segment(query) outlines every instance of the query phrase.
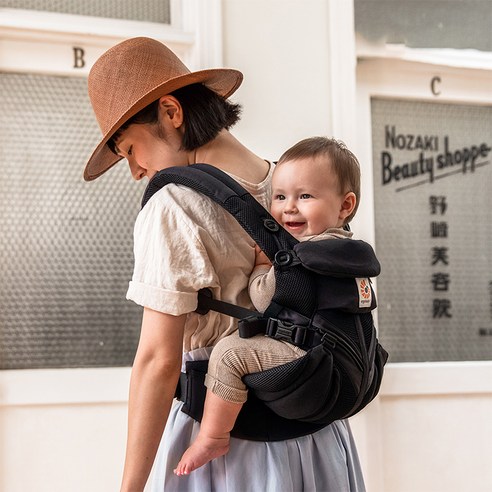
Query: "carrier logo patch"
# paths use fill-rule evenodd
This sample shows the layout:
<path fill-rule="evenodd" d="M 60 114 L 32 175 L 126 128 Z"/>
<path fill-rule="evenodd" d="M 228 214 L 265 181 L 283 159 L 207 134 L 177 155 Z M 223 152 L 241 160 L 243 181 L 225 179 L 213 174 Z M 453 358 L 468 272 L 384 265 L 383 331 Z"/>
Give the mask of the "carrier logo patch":
<path fill-rule="evenodd" d="M 359 299 L 359 308 L 366 308 L 371 306 L 372 302 L 372 294 L 369 279 L 367 278 L 355 278 L 358 287 Z"/>

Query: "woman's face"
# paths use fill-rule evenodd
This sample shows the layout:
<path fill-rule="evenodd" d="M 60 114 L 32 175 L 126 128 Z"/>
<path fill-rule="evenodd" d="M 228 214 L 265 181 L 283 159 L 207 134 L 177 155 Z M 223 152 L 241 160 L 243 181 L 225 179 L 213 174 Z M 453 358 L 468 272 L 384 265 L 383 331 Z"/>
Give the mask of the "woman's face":
<path fill-rule="evenodd" d="M 190 152 L 181 149 L 182 141 L 182 125 L 176 125 L 175 112 L 159 111 L 159 124 L 133 124 L 124 130 L 116 142 L 116 148 L 119 155 L 127 159 L 133 178 L 139 180 L 145 177 L 150 180 L 158 171 L 174 166 L 188 165 L 190 161 Z"/>

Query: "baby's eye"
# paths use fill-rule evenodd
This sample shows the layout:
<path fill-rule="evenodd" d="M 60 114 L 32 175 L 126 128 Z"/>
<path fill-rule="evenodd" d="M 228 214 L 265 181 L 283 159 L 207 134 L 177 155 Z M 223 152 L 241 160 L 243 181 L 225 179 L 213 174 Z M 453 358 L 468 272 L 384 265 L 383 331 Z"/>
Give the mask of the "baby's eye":
<path fill-rule="evenodd" d="M 128 154 L 129 156 L 132 155 L 133 146 L 130 146 L 127 152 L 127 156 Z"/>
<path fill-rule="evenodd" d="M 307 199 L 312 198 L 312 195 L 308 194 L 309 193 L 304 193 L 300 195 L 300 198 L 303 199 Z"/>
<path fill-rule="evenodd" d="M 281 194 L 278 194 L 274 196 L 275 200 L 285 200 L 285 196 Z"/>

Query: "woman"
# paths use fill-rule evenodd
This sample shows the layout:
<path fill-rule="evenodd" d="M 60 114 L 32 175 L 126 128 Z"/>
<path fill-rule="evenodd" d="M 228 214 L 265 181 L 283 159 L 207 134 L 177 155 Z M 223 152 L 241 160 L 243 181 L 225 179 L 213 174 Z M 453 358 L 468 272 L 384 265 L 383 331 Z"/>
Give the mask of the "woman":
<path fill-rule="evenodd" d="M 286 441 L 266 443 L 232 439 L 229 453 L 185 477 L 177 477 L 172 471 L 198 431 L 198 424 L 181 411 L 182 403 L 171 404 L 184 361 L 207 359 L 215 342 L 237 329 L 234 321 L 215 312 L 202 316 L 195 313 L 198 290 L 209 287 L 215 298 L 250 307 L 247 291 L 248 279 L 255 262 L 255 245 L 234 219 L 213 202 L 188 188 L 169 184 L 154 195 L 140 213 L 135 224 L 135 266 L 127 297 L 144 307 L 140 339 L 133 367 L 130 387 L 128 437 L 122 491 L 142 491 L 155 459 L 153 490 L 234 491 L 361 491 L 364 487 L 356 451 L 347 423 L 337 422 L 314 434 Z M 232 175 L 266 207 L 270 200 L 271 166 L 237 141 L 227 130 L 238 120 L 239 108 L 225 99 L 237 89 L 243 79 L 239 71 L 227 69 L 212 69 L 191 73 L 162 43 L 146 38 L 135 38 L 123 42 L 109 50 L 97 60 L 89 75 L 89 95 L 104 137 L 87 163 L 84 176 L 87 181 L 95 179 L 123 158 L 127 159 L 134 179 L 151 178 L 160 170 L 173 166 L 185 166 L 198 162 L 208 163 Z"/>

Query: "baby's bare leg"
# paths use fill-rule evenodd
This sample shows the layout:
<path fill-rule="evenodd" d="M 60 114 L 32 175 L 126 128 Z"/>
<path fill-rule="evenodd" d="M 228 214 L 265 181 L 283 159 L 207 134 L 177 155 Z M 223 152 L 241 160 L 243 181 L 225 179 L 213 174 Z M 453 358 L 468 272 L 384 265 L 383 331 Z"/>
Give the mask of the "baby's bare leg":
<path fill-rule="evenodd" d="M 224 400 L 207 389 L 204 409 L 204 413 L 200 427 L 199 433 L 196 439 L 183 455 L 174 472 L 177 476 L 186 475 L 214 459 L 227 453 L 229 449 L 230 432 L 242 407 L 242 403 L 235 403 Z"/>
<path fill-rule="evenodd" d="M 272 368 L 303 356 L 305 352 L 297 347 L 263 336 L 258 336 L 246 339 L 240 338 L 237 331 L 217 342 L 212 352 L 206 378 L 207 394 L 205 402 L 204 414 L 201 424 L 199 433 L 195 441 L 184 454 L 174 472 L 178 475 L 187 474 L 210 461 L 227 453 L 229 448 L 230 434 L 239 413 L 247 397 L 247 389 L 242 379 L 244 375 Z"/>

